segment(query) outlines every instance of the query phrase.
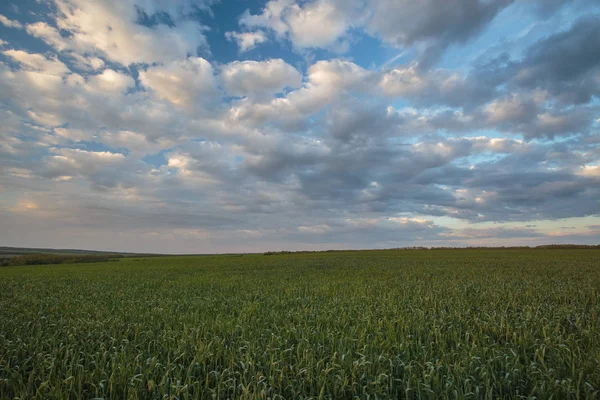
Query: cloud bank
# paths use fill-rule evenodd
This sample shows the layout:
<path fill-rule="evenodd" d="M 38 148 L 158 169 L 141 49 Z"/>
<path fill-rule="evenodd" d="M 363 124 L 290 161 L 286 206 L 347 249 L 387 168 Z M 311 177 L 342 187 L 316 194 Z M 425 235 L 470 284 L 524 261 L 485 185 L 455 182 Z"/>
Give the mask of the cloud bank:
<path fill-rule="evenodd" d="M 600 54 L 600 11 L 593 1 L 540 2 L 459 0 L 416 3 L 381 0 L 316 1 L 270 0 L 229 18 L 238 30 L 220 30 L 209 1 L 111 1 L 54 0 L 38 4 L 43 10 L 0 9 L 0 220 L 0 240 L 7 245 L 75 247 L 137 251 L 184 252 L 244 251 L 444 245 L 537 244 L 557 242 L 596 243 L 600 220 Z M 514 13 L 526 13 L 526 26 L 508 38 L 493 36 Z M 375 62 L 372 54 L 360 51 L 363 41 L 377 43 L 379 53 L 403 51 L 394 63 Z M 230 46 L 237 59 L 225 59 L 219 46 Z M 456 51 L 471 54 L 467 60 L 451 61 Z"/>

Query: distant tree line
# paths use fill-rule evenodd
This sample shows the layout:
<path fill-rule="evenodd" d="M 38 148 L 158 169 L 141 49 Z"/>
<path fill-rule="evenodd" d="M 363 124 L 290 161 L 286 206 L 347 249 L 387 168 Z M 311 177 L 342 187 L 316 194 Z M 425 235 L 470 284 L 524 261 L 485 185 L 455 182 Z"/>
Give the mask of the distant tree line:
<path fill-rule="evenodd" d="M 0 258 L 0 266 L 20 266 L 33 265 L 56 264 L 88 263 L 116 261 L 119 255 L 70 255 L 48 254 L 29 254 L 27 255 L 17 256 L 4 258 Z"/>
<path fill-rule="evenodd" d="M 599 249 L 600 245 L 592 245 L 570 244 L 550 244 L 548 245 L 542 245 L 535 247 L 537 248 L 558 249 Z"/>
<path fill-rule="evenodd" d="M 563 244 L 548 244 L 550 245 L 528 246 L 478 246 L 456 247 L 449 247 L 441 246 L 437 247 L 415 246 L 384 249 L 368 249 L 346 250 L 318 250 L 312 251 L 308 250 L 292 251 L 267 251 L 262 254 L 266 256 L 276 255 L 295 254 L 321 253 L 326 252 L 351 252 L 374 251 L 388 251 L 395 250 L 399 251 L 416 250 L 461 250 L 470 249 L 474 250 L 483 249 L 504 249 L 508 250 L 529 249 L 600 249 L 600 245 Z"/>

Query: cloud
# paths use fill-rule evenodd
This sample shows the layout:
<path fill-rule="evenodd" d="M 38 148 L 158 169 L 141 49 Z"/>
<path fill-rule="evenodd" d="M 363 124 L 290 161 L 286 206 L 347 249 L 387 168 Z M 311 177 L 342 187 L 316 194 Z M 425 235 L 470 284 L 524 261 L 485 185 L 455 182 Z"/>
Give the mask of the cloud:
<path fill-rule="evenodd" d="M 543 137 L 553 138 L 558 135 L 565 135 L 581 133 L 587 133 L 593 119 L 594 113 L 591 109 L 585 108 L 566 110 L 545 107 L 536 100 L 517 95 L 504 98 L 499 98 L 486 105 L 483 112 L 485 116 L 487 126 L 509 132 L 520 133 L 527 139 Z"/>
<path fill-rule="evenodd" d="M 392 247 L 398 243 L 408 241 L 412 242 L 429 243 L 433 242 L 448 229 L 436 225 L 430 220 L 400 217 L 388 218 L 374 218 L 348 218 L 331 221 L 327 224 L 321 224 L 297 227 L 297 237 L 309 243 L 323 241 L 343 240 L 359 234 L 367 241 L 377 238 L 380 242 L 379 247 Z"/>
<path fill-rule="evenodd" d="M 123 92 L 134 85 L 134 80 L 129 75 L 110 69 L 106 69 L 100 74 L 91 76 L 88 80 L 88 90 L 89 90 L 109 95 L 116 93 Z"/>
<path fill-rule="evenodd" d="M 90 151 L 78 149 L 70 149 L 64 148 L 54 150 L 48 158 L 43 170 L 39 171 L 40 175 L 44 177 L 54 179 L 64 177 L 80 177 L 87 180 L 91 184 L 98 189 L 113 188 L 120 186 L 127 188 L 133 187 L 135 180 L 135 176 L 138 172 L 130 168 L 134 163 L 120 153 Z"/>
<path fill-rule="evenodd" d="M 11 49 L 3 52 L 4 55 L 11 58 L 23 66 L 25 70 L 39 72 L 46 74 L 62 76 L 70 72 L 66 65 L 54 57 L 52 58 L 48 58 L 41 54 L 33 54 L 20 50 L 15 50 Z"/>
<path fill-rule="evenodd" d="M 600 40 L 599 18 L 596 14 L 575 20 L 565 31 L 556 32 L 526 48 L 522 60 L 512 60 L 508 54 L 502 54 L 490 59 L 482 59 L 473 64 L 467 73 L 459 73 L 441 69 L 423 70 L 419 65 L 414 63 L 385 71 L 381 83 L 382 89 L 387 95 L 408 97 L 428 105 L 435 104 L 456 107 L 467 107 L 491 101 L 500 96 L 534 95 L 538 97 L 538 102 L 547 103 L 553 102 L 558 107 L 589 103 L 593 97 L 598 95 L 599 88 L 598 73 L 600 66 L 600 61 L 593 50 L 598 47 Z"/>
<path fill-rule="evenodd" d="M 371 138 L 397 135 L 401 137 L 401 132 L 399 132 L 401 122 L 399 118 L 384 107 L 379 104 L 367 104 L 354 100 L 345 100 L 339 106 L 328 109 L 326 113 L 325 125 L 331 137 L 344 141 L 350 141 L 355 140 L 360 143 Z"/>
<path fill-rule="evenodd" d="M 140 80 L 143 85 L 153 90 L 159 98 L 166 100 L 175 105 L 189 108 L 193 108 L 195 104 L 208 104 L 212 102 L 214 97 L 217 93 L 216 82 L 212 66 L 207 60 L 199 57 L 191 57 L 182 61 L 175 61 L 164 66 L 157 66 L 151 67 L 144 71 L 140 71 Z"/>
<path fill-rule="evenodd" d="M 165 150 L 174 145 L 174 143 L 168 139 L 162 138 L 153 141 L 149 140 L 145 135 L 139 133 L 128 131 L 119 131 L 117 132 L 103 132 L 98 135 L 101 142 L 113 148 L 119 149 L 127 149 L 129 152 L 128 157 L 138 156 L 138 158 L 148 154 L 153 154 Z"/>
<path fill-rule="evenodd" d="M 452 43 L 458 43 L 467 41 L 477 33 L 503 9 L 512 3 L 512 0 L 493 0 L 489 1 L 471 0 L 454 0 L 441 2 L 434 0 L 415 2 L 407 0 L 400 1 L 394 0 L 372 0 L 367 8 L 373 10 L 371 19 L 366 24 L 367 31 L 382 38 L 385 42 L 404 49 L 418 43 L 424 47 L 423 54 L 425 61 L 432 61 L 439 57 L 439 53 Z"/>
<path fill-rule="evenodd" d="M 245 52 L 254 48 L 259 44 L 266 42 L 268 40 L 267 36 L 264 32 L 259 30 L 260 31 L 248 32 L 226 32 L 225 36 L 228 40 L 236 42 L 241 52 Z"/>
<path fill-rule="evenodd" d="M 101 58 L 92 56 L 90 57 L 82 56 L 76 53 L 71 53 L 67 55 L 70 56 L 73 62 L 79 70 L 86 71 L 86 72 L 102 70 L 106 64 Z"/>
<path fill-rule="evenodd" d="M 20 29 L 23 27 L 21 23 L 17 21 L 11 20 L 5 16 L 1 14 L 0 15 L 0 24 L 1 24 L 7 27 L 12 28 Z"/>
<path fill-rule="evenodd" d="M 125 65 L 136 63 L 168 62 L 175 59 L 197 54 L 198 50 L 208 48 L 202 27 L 198 22 L 185 18 L 185 10 L 189 10 L 188 2 L 178 1 L 173 3 L 155 2 L 138 3 L 133 0 L 117 2 L 91 2 L 79 0 L 56 0 L 56 28 L 43 23 L 28 25 L 27 29 L 29 33 L 42 39 L 59 51 L 69 50 L 84 54 L 95 54 Z M 137 10 L 145 10 L 144 5 L 148 6 L 148 11 L 180 11 L 183 15 L 173 15 L 175 27 L 164 25 L 148 26 L 136 23 Z M 57 32 L 57 28 L 70 34 L 65 37 Z"/>
<path fill-rule="evenodd" d="M 259 14 L 251 14 L 248 10 L 239 18 L 239 25 L 251 30 L 258 29 L 265 29 L 271 31 L 280 39 L 288 39 L 297 50 L 316 48 L 324 48 L 343 52 L 348 49 L 344 37 L 353 26 L 359 26 L 362 20 L 360 2 L 352 0 L 347 2 L 332 0 L 318 0 L 306 2 L 296 2 L 292 0 L 269 0 Z"/>
<path fill-rule="evenodd" d="M 257 15 L 251 15 L 248 9 L 240 18 L 239 21 L 240 25 L 250 28 L 263 27 L 273 30 L 279 37 L 283 37 L 288 32 L 289 27 L 283 19 L 284 15 L 288 8 L 294 4 L 293 0 L 269 0 L 266 4 L 261 13 Z"/>
<path fill-rule="evenodd" d="M 70 46 L 70 40 L 62 36 L 58 30 L 54 27 L 44 22 L 35 22 L 37 23 L 27 24 L 26 29 L 27 33 L 33 36 L 41 39 L 49 45 L 59 51 L 67 50 Z"/>
<path fill-rule="evenodd" d="M 553 94 L 560 101 L 567 104 L 589 102 L 591 97 L 600 93 L 600 81 L 598 77 L 600 70 L 600 57 L 595 50 L 600 44 L 600 15 L 586 16 L 577 21 L 566 31 L 555 34 L 536 43 L 528 49 L 527 55 L 521 63 L 517 64 L 517 70 L 512 82 L 520 87 L 531 88 L 543 88 Z"/>
<path fill-rule="evenodd" d="M 298 3 L 291 0 L 270 0 L 259 14 L 251 14 L 248 10 L 239 20 L 239 24 L 250 29 L 257 28 L 272 30 L 279 38 L 288 38 L 296 48 L 320 48 L 339 49 L 341 42 L 351 29 L 358 28 L 394 47 L 403 48 L 419 45 L 423 50 L 422 60 L 435 60 L 446 47 L 454 43 L 467 41 L 477 33 L 503 9 L 512 3 L 512 0 L 493 0 L 489 1 L 471 0 L 454 0 L 441 3 L 433 0 L 417 3 L 409 1 L 373 0 L 354 0 L 348 1 L 320 0 Z"/>
<path fill-rule="evenodd" d="M 290 39 L 294 45 L 300 48 L 329 48 L 351 27 L 349 18 L 340 11 L 335 3 L 326 1 L 314 1 L 316 2 L 306 3 L 301 7 L 297 4 L 292 4 L 286 13 L 286 21 L 289 27 L 289 31 Z"/>
<path fill-rule="evenodd" d="M 596 223 L 600 195 L 598 121 L 598 62 L 594 54 L 597 17 L 590 15 L 544 33 L 542 40 L 524 39 L 510 55 L 475 47 L 461 66 L 427 64 L 448 49 L 456 49 L 485 31 L 496 14 L 539 6 L 510 6 L 509 1 L 426 2 L 418 5 L 380 0 L 269 1 L 261 11 L 241 15 L 239 32 L 220 33 L 216 26 L 210 37 L 237 42 L 241 54 L 268 39 L 280 41 L 232 61 L 219 52 L 209 54 L 203 27 L 198 21 L 211 3 L 191 1 L 158 1 L 90 2 L 60 0 L 48 20 L 23 24 L 26 33 L 47 43 L 14 39 L 0 53 L 0 198 L 0 218 L 19 228 L 2 237 L 56 244 L 54 231 L 87 247 L 80 236 L 95 237 L 104 245 L 124 246 L 117 234 L 137 238 L 136 248 L 173 249 L 191 251 L 245 249 L 356 247 L 482 243 L 542 243 L 551 239 L 543 221 L 579 217 Z M 360 50 L 378 41 L 406 50 L 406 56 L 392 68 L 377 68 L 379 55 L 391 49 L 377 47 L 366 55 Z M 587 231 L 575 229 L 562 239 L 592 240 Z M 574 11 L 575 4 L 557 4 L 553 10 Z M 330 53 L 348 49 L 347 58 Z M 538 21 L 542 18 L 540 13 L 527 16 Z M 569 220 L 564 226 L 580 226 Z"/>
<path fill-rule="evenodd" d="M 404 97 L 426 105 L 443 105 L 470 108 L 497 95 L 495 86 L 482 85 L 470 76 L 442 69 L 435 69 L 428 71 L 424 71 L 415 63 L 408 65 L 394 68 L 383 72 L 379 85 L 384 94 L 391 97 Z"/>
<path fill-rule="evenodd" d="M 467 239 L 493 239 L 497 240 L 500 239 L 523 238 L 539 238 L 545 236 L 534 229 L 526 228 L 509 228 L 500 226 L 502 227 L 484 228 L 466 228 L 448 233 L 444 233 L 443 236 L 450 238 Z"/>
<path fill-rule="evenodd" d="M 32 24 L 28 24 L 26 27 L 26 32 L 32 36 L 40 38 L 50 46 L 70 58 L 75 63 L 78 68 L 85 70 L 98 70 L 105 66 L 105 61 L 96 56 L 88 56 L 77 53 L 71 48 L 72 44 L 69 38 L 62 35 L 60 33 L 56 28 L 44 22 L 37 22 Z"/>
<path fill-rule="evenodd" d="M 67 139 L 71 141 L 77 141 L 75 142 L 90 140 L 93 138 L 93 133 L 88 131 L 77 129 L 71 129 L 58 127 L 53 129 L 56 134 L 61 137 Z"/>
<path fill-rule="evenodd" d="M 377 75 L 351 62 L 337 59 L 320 61 L 310 66 L 303 84 L 299 89 L 291 91 L 282 97 L 277 97 L 269 101 L 248 99 L 235 103 L 230 110 L 230 118 L 239 123 L 248 124 L 253 127 L 272 125 L 287 131 L 299 131 L 307 128 L 307 118 L 320 112 L 329 105 L 336 102 L 344 95 L 350 95 L 354 93 L 370 93 L 377 84 Z"/>
<path fill-rule="evenodd" d="M 221 68 L 220 76 L 227 93 L 233 96 L 258 97 L 279 93 L 288 88 L 294 89 L 300 87 L 302 82 L 302 75 L 293 67 L 286 63 L 281 59 L 273 59 L 261 62 L 253 61 L 236 61 L 228 64 Z"/>
<path fill-rule="evenodd" d="M 577 173 L 577 174 L 582 176 L 596 178 L 600 178 L 600 166 L 596 165 L 591 165 L 589 166 L 583 166 Z"/>

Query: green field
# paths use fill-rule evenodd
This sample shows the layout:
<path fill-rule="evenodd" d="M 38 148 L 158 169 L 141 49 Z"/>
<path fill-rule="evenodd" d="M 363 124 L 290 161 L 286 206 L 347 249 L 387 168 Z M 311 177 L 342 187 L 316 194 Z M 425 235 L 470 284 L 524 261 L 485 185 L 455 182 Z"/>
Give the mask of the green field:
<path fill-rule="evenodd" d="M 79 399 L 239 398 L 243 399 L 344 398 L 524 398 L 600 398 L 600 250 L 469 250 L 377 251 L 266 255 L 133 258 L 107 263 L 0 268 L 0 398 Z"/>

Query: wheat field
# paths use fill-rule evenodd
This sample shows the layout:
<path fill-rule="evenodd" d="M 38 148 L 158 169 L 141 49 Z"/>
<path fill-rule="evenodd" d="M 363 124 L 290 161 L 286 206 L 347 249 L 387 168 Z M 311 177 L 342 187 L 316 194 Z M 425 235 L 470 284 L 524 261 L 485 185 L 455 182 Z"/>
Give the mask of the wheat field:
<path fill-rule="evenodd" d="M 127 258 L 110 263 L 8 267 L 0 269 L 0 399 L 305 399 L 399 398 L 414 399 L 534 399 L 596 398 L 600 397 L 600 250 L 529 249 L 409 250 L 288 254 Z"/>

